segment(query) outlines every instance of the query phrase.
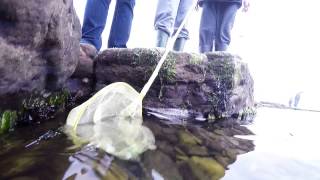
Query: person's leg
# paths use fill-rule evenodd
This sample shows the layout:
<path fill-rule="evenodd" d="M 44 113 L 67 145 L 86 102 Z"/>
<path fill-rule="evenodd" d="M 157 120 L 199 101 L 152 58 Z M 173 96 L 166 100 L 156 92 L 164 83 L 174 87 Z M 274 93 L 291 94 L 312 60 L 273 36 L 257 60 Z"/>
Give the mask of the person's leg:
<path fill-rule="evenodd" d="M 238 3 L 220 3 L 219 15 L 219 26 L 217 34 L 215 48 L 216 46 L 216 51 L 226 51 L 231 41 L 231 30 L 232 30 L 237 11 L 240 7 Z"/>
<path fill-rule="evenodd" d="M 193 0 L 180 0 L 179 6 L 178 7 L 177 14 L 175 19 L 174 30 L 174 35 L 182 23 L 191 7 Z M 180 32 L 176 41 L 174 45 L 174 50 L 179 51 L 183 51 L 184 47 L 184 45 L 189 36 L 189 33 L 187 29 L 186 29 L 184 25 L 182 29 Z"/>
<path fill-rule="evenodd" d="M 157 30 L 157 35 L 156 39 L 157 37 L 156 42 L 156 47 L 166 47 L 168 39 L 169 39 L 169 34 L 166 32 L 161 30 Z"/>
<path fill-rule="evenodd" d="M 111 29 L 108 42 L 108 47 L 111 48 L 116 48 L 114 47 L 121 48 L 125 48 L 130 36 L 131 29 L 133 17 L 133 12 L 135 4 L 135 0 L 117 0 L 114 15 Z"/>
<path fill-rule="evenodd" d="M 216 21 L 217 17 L 216 13 L 217 13 L 216 3 L 212 2 L 204 2 L 203 4 L 203 8 L 201 17 L 199 35 L 199 49 L 200 53 L 204 53 L 214 51 L 214 45 L 216 30 Z"/>
<path fill-rule="evenodd" d="M 174 29 L 174 33 L 176 32 L 181 24 L 182 23 L 191 7 L 193 0 L 180 0 L 180 2 L 177 10 L 177 14 L 175 20 Z M 184 38 L 188 39 L 189 34 L 188 30 L 184 26 L 178 36 L 178 38 Z"/>
<path fill-rule="evenodd" d="M 171 35 L 174 24 L 175 19 L 180 0 L 158 0 L 158 2 L 154 23 L 155 28 L 157 31 L 157 41 L 156 46 L 159 47 L 165 47 L 168 39 Z"/>
<path fill-rule="evenodd" d="M 109 5 L 111 0 L 88 0 L 86 5 L 84 18 L 82 30 L 82 34 L 81 43 L 94 45 L 93 46 L 99 51 L 100 49 L 102 44 L 101 35 L 104 29 L 106 22 L 108 11 Z"/>

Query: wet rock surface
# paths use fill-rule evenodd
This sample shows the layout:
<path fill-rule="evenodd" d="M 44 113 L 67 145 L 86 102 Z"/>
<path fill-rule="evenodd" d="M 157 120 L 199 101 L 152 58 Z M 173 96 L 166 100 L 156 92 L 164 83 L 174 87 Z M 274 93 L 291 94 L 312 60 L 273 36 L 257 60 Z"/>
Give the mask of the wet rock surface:
<path fill-rule="evenodd" d="M 221 118 L 230 117 L 250 122 L 255 114 L 253 103 L 253 82 L 246 64 L 242 62 L 238 56 L 227 53 L 198 54 L 171 52 L 163 66 L 156 80 L 147 95 L 143 101 L 143 105 L 146 111 L 155 116 L 162 119 L 181 121 L 191 120 L 201 122 L 209 120 L 211 122 Z M 89 49 L 78 58 L 80 62 L 77 66 L 75 73 L 63 84 L 63 90 L 59 89 L 60 92 L 67 91 L 71 96 L 73 101 L 77 104 L 81 103 L 90 97 L 101 88 L 113 82 L 127 82 L 137 90 L 140 91 L 149 78 L 162 54 L 164 50 L 158 49 L 138 49 L 110 49 L 103 52 L 97 56 Z M 24 108 L 23 103 L 31 99 L 38 100 L 48 93 L 56 93 L 50 90 L 45 90 L 29 89 L 28 92 L 13 91 L 0 95 L 0 115 L 7 110 L 16 110 L 20 111 Z M 46 114 L 52 114 L 50 104 L 40 103 L 34 108 L 34 112 L 39 112 L 40 116 L 47 117 L 52 116 Z"/>
<path fill-rule="evenodd" d="M 238 56 L 223 52 L 217 52 L 204 55 L 187 53 L 170 52 L 155 82 L 144 100 L 144 107 L 159 108 L 175 108 L 192 111 L 192 115 L 200 113 L 205 119 L 214 119 L 224 117 L 240 117 L 252 108 L 254 103 L 253 96 L 253 81 L 248 68 L 246 64 L 242 62 L 240 57 Z M 99 89 L 113 82 L 127 82 L 139 92 L 148 80 L 163 52 L 161 49 L 140 49 L 108 49 L 99 54 L 95 61 L 96 88 Z"/>
<path fill-rule="evenodd" d="M 5 134 L 11 132 L 20 127 L 24 127 L 28 125 L 38 125 L 48 121 L 56 119 L 58 115 L 62 112 L 68 111 L 71 107 L 75 105 L 75 100 L 70 96 L 69 92 L 65 91 L 50 92 L 48 91 L 43 91 L 23 96 L 21 104 L 17 104 L 14 110 L 6 110 L 2 112 L 0 111 L 0 136 Z"/>
<path fill-rule="evenodd" d="M 94 60 L 97 55 L 97 51 L 96 50 L 92 45 L 84 44 L 80 44 L 80 51 L 79 60 L 76 68 L 74 73 L 72 75 L 67 81 L 64 86 L 64 88 L 68 90 L 73 97 L 74 97 L 75 101 L 81 102 L 86 100 L 90 98 L 90 96 L 94 93 L 96 76 L 94 71 L 95 67 Z"/>
<path fill-rule="evenodd" d="M 57 89 L 62 87 L 65 82 L 72 74 L 76 67 L 79 55 L 80 24 L 74 10 L 72 0 L 54 0 L 49 2 L 45 1 L 37 0 L 22 1 L 18 0 L 2 0 L 0 3 L 0 67 L 0 107 L 11 108 L 8 104 L 14 102 L 21 103 L 20 94 L 28 94 L 35 91 L 40 91 L 46 89 Z"/>
<path fill-rule="evenodd" d="M 231 164 L 236 160 L 237 156 L 253 150 L 254 146 L 252 141 L 233 137 L 237 135 L 247 135 L 252 133 L 241 125 L 242 121 L 238 114 L 247 108 L 251 108 L 251 101 L 253 101 L 250 74 L 246 74 L 246 66 L 228 54 L 216 54 L 217 57 L 183 53 L 171 53 L 169 57 L 169 64 L 165 64 L 158 78 L 144 102 L 144 111 L 145 115 L 144 124 L 155 134 L 157 150 L 144 152 L 136 161 L 124 161 L 111 156 L 101 150 L 94 147 L 86 146 L 82 148 L 70 149 L 72 144 L 62 132 L 60 127 L 65 124 L 66 114 L 58 121 L 56 112 L 61 108 L 65 111 L 70 98 L 73 106 L 84 100 L 100 87 L 113 82 L 123 81 L 127 82 L 139 91 L 151 74 L 153 69 L 161 55 L 161 50 L 155 49 L 141 49 L 125 50 L 114 49 L 103 53 L 92 61 L 93 66 L 88 66 L 87 77 L 75 73 L 64 85 L 69 95 L 55 94 L 49 91 L 42 91 L 33 97 L 23 95 L 24 99 L 22 105 L 24 113 L 17 115 L 23 119 L 18 122 L 22 124 L 34 124 L 14 132 L 10 131 L 0 137 L 0 157 L 6 157 L 0 163 L 1 178 L 7 179 L 16 178 L 46 178 L 49 173 L 54 179 L 83 177 L 89 179 L 220 179 Z M 238 73 L 238 75 L 220 75 L 229 72 Z M 241 82 L 236 79 L 248 78 L 248 82 Z M 213 120 L 216 116 L 220 119 L 209 123 L 204 120 Z M 156 118 L 159 114 L 167 117 L 160 119 Z M 232 101 L 236 106 L 228 108 Z M 132 64 L 132 59 L 138 62 L 138 64 Z M 112 53 L 109 58 L 104 53 Z M 216 95 L 214 101 L 212 95 L 214 91 Z M 240 65 L 240 73 L 236 70 Z M 242 92 L 238 97 L 236 92 Z M 238 101 L 233 101 L 236 95 Z M 137 54 L 131 57 L 132 52 Z M 236 66 L 235 61 L 241 64 Z M 215 64 L 210 66 L 210 61 Z M 226 65 L 228 71 L 224 71 Z M 51 118 L 54 121 L 46 121 Z M 126 78 L 133 81 L 128 82 Z"/>

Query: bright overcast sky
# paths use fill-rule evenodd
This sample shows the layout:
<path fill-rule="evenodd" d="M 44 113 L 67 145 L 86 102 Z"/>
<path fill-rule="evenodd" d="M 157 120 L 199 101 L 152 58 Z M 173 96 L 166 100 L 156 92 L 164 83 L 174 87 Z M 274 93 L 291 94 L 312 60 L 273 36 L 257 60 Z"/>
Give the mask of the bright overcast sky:
<path fill-rule="evenodd" d="M 251 72 L 255 80 L 255 85 L 256 99 L 286 103 L 289 98 L 299 91 L 320 92 L 319 78 L 320 74 L 319 66 L 320 56 L 318 51 L 320 39 L 320 28 L 319 24 L 320 10 L 320 0 L 252 0 L 250 9 L 248 13 L 238 12 L 236 22 L 233 31 L 233 38 L 230 51 L 235 52 L 242 56 L 244 61 L 248 62 Z M 153 24 L 157 0 L 136 0 L 136 4 L 132 31 L 130 39 L 128 43 L 128 47 L 153 47 L 155 43 L 155 35 Z M 200 17 L 200 11 L 194 13 L 189 21 L 188 26 L 190 33 L 190 39 L 185 49 L 187 51 L 197 52 L 198 48 L 198 32 Z M 103 34 L 103 40 L 104 44 L 102 49 L 106 48 L 108 33 L 111 23 L 115 0 L 112 0 L 109 15 L 107 22 L 108 24 Z M 75 0 L 74 4 L 81 21 L 82 21 L 86 0 Z"/>

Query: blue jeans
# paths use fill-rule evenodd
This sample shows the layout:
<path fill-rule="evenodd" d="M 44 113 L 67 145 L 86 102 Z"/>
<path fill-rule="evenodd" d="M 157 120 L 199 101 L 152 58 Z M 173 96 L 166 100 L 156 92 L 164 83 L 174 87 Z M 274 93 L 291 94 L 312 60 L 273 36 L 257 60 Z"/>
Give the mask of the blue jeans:
<path fill-rule="evenodd" d="M 102 45 L 101 35 L 105 27 L 106 21 L 111 0 L 88 0 L 86 5 L 84 18 L 82 30 L 82 34 L 81 43 L 87 43 L 93 45 L 99 51 Z M 130 36 L 131 29 L 133 16 L 133 11 L 135 4 L 135 0 L 117 0 L 114 15 L 109 37 L 108 43 L 108 47 L 111 48 L 119 47 L 120 48 L 125 48 Z"/>
<path fill-rule="evenodd" d="M 177 30 L 186 16 L 186 15 L 188 11 L 191 7 L 193 0 L 158 0 L 158 2 L 155 19 L 154 24 L 156 30 L 161 30 L 165 32 L 170 36 L 174 35 L 174 34 Z M 189 35 L 189 34 L 188 30 L 184 27 L 183 27 L 178 37 L 179 38 L 184 38 L 188 39 Z"/>
<path fill-rule="evenodd" d="M 199 51 L 202 53 L 214 51 L 226 51 L 231 41 L 231 30 L 233 26 L 236 14 L 241 5 L 241 4 L 237 3 L 215 2 L 207 2 L 207 1 L 203 3 L 203 9 L 200 23 L 199 38 Z"/>

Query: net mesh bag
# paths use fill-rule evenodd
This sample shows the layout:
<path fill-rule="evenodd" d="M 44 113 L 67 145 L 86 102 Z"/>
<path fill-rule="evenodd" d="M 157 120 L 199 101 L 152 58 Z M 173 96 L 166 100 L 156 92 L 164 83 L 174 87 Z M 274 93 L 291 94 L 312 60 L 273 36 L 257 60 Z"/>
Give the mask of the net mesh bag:
<path fill-rule="evenodd" d="M 146 127 L 142 125 L 143 120 L 142 113 L 142 99 L 138 92 L 126 83 L 118 82 L 107 86 L 98 92 L 88 100 L 79 106 L 71 110 L 68 116 L 66 126 L 66 130 L 76 145 L 87 143 L 91 144 L 103 149 L 105 151 L 122 159 L 134 159 L 140 154 L 148 149 L 155 149 L 155 139 L 153 133 Z"/>

